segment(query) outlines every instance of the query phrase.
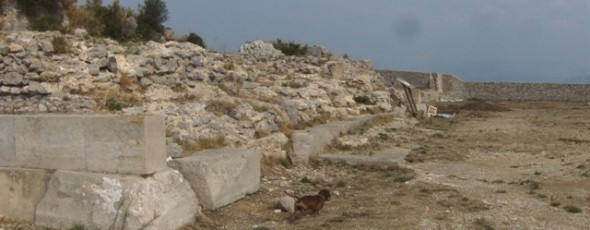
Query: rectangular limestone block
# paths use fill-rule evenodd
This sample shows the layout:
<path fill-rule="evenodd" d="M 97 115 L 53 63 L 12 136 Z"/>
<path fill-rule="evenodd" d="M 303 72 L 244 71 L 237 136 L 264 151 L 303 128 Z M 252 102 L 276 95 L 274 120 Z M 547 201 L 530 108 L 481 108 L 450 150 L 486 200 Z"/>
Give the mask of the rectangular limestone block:
<path fill-rule="evenodd" d="M 149 174 L 166 167 L 165 160 L 165 125 L 162 117 L 154 116 L 97 115 L 3 115 L 0 118 L 0 166 L 21 168 L 58 169 L 65 170 L 115 173 Z"/>
<path fill-rule="evenodd" d="M 22 220 L 24 221 L 33 222 L 35 217 L 35 212 L 37 205 L 43 197 L 47 189 L 47 184 L 51 175 L 44 170 L 36 169 L 24 169 L 0 167 L 0 213 L 12 219 Z"/>
<path fill-rule="evenodd" d="M 11 165 L 9 164 L 14 161 L 15 153 L 15 118 L 7 116 L 0 116 L 0 167 L 7 166 Z"/>

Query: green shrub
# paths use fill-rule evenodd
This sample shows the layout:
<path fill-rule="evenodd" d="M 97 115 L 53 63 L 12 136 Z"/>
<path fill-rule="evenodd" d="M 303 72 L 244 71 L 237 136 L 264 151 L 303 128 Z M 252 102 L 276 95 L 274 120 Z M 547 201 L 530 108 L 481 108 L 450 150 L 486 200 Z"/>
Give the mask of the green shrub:
<path fill-rule="evenodd" d="M 298 44 L 292 41 L 285 42 L 280 39 L 276 40 L 272 42 L 274 48 L 279 50 L 284 54 L 290 56 L 304 56 L 308 54 L 308 46 L 306 45 Z"/>
<path fill-rule="evenodd" d="M 52 39 L 52 45 L 55 53 L 59 54 L 63 54 L 68 53 L 69 47 L 69 45 L 65 38 L 62 36 L 57 36 Z"/>
<path fill-rule="evenodd" d="M 49 1 L 27 0 L 16 0 L 18 10 L 26 17 L 29 22 L 29 29 L 39 31 L 48 31 L 53 30 L 64 31 L 62 24 L 61 5 L 60 1 Z"/>
<path fill-rule="evenodd" d="M 106 108 L 111 111 L 118 111 L 122 110 L 122 105 L 114 100 L 115 99 L 108 99 L 106 103 Z"/>
<path fill-rule="evenodd" d="M 204 41 L 198 34 L 192 32 L 187 36 L 186 40 L 191 43 L 198 45 L 204 48 L 206 48 L 206 45 Z"/>
<path fill-rule="evenodd" d="M 564 209 L 565 210 L 568 212 L 573 213 L 581 213 L 582 211 L 579 207 L 571 205 L 567 205 L 569 206 L 565 206 Z"/>
<path fill-rule="evenodd" d="M 138 34 L 144 41 L 155 40 L 159 40 L 160 37 L 164 35 L 165 31 L 165 27 L 163 25 L 164 22 L 168 20 L 168 11 L 165 2 L 161 0 L 145 0 L 143 5 L 141 5 L 139 9 L 139 13 L 137 16 L 137 24 L 138 26 L 137 30 Z"/>

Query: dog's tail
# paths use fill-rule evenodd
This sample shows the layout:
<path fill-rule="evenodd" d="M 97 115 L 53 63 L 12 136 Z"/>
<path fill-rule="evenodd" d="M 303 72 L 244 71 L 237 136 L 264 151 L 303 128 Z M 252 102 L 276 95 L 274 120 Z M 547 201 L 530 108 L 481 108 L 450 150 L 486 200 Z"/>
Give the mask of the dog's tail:
<path fill-rule="evenodd" d="M 289 194 L 285 189 L 284 193 L 289 196 L 295 199 L 296 200 L 297 200 L 301 197 L 298 197 L 292 194 Z"/>

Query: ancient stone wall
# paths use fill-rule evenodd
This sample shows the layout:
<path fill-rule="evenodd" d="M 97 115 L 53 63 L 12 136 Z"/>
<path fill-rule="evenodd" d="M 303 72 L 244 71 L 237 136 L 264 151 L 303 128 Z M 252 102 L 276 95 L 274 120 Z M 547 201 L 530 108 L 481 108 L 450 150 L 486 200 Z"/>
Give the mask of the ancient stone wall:
<path fill-rule="evenodd" d="M 590 101 L 590 84 L 570 84 L 548 83 L 523 83 L 501 82 L 464 82 L 464 98 L 477 98 L 489 100 L 513 100 L 536 101 Z"/>

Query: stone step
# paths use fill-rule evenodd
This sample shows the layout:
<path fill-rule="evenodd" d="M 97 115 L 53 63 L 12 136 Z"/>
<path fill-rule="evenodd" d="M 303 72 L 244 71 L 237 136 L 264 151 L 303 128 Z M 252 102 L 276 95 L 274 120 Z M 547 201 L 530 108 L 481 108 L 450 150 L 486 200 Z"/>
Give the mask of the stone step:
<path fill-rule="evenodd" d="M 166 151 L 165 142 L 165 131 L 164 118 L 157 116 L 98 115 L 0 115 L 0 167 L 47 169 L 54 169 L 108 173 L 121 173 L 141 175 L 153 173 L 166 167 L 165 158 Z"/>

